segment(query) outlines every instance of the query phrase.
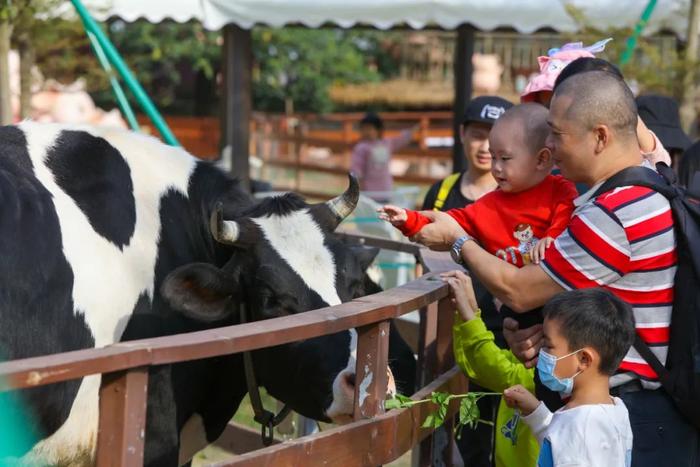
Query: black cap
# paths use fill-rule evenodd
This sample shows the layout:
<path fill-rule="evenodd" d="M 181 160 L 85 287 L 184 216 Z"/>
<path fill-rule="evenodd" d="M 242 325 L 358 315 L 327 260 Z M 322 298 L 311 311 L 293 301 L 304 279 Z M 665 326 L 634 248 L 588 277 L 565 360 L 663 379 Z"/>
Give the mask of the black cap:
<path fill-rule="evenodd" d="M 663 145 L 667 150 L 674 149 L 686 150 L 691 143 L 689 138 L 684 132 L 681 127 L 678 105 L 675 100 L 669 97 L 658 95 L 645 95 L 637 97 L 636 101 L 638 109 L 639 116 L 648 128 L 655 133 Z"/>
<path fill-rule="evenodd" d="M 462 124 L 466 124 L 475 122 L 493 125 L 498 118 L 507 110 L 514 105 L 507 100 L 496 96 L 480 96 L 473 99 L 467 104 L 464 115 L 462 120 Z"/>

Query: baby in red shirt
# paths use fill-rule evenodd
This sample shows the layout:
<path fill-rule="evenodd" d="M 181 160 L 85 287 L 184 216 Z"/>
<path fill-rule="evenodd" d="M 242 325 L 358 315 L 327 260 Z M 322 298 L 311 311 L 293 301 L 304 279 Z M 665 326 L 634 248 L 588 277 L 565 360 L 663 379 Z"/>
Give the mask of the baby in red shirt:
<path fill-rule="evenodd" d="M 502 259 L 519 267 L 532 262 L 538 263 L 544 256 L 544 251 L 566 228 L 574 208 L 573 200 L 578 196 L 574 184 L 559 175 L 550 175 L 554 163 L 550 150 L 544 145 L 549 131 L 547 122 L 548 110 L 539 104 L 527 103 L 512 107 L 497 120 L 489 135 L 490 152 L 492 156 L 491 172 L 498 185 L 497 189 L 487 194 L 468 206 L 447 211 L 483 248 Z M 390 222 L 407 236 L 413 236 L 431 221 L 419 212 L 390 205 L 378 209 L 381 218 Z"/>

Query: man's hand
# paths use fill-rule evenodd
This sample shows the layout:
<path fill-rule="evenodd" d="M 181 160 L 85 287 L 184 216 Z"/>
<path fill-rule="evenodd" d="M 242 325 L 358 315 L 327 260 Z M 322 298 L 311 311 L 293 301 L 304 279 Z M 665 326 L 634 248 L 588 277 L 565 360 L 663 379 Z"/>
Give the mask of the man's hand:
<path fill-rule="evenodd" d="M 421 211 L 421 214 L 430 219 L 431 223 L 423 227 L 417 234 L 410 238 L 411 241 L 417 242 L 437 251 L 447 251 L 457 239 L 466 234 L 463 228 L 449 215 L 443 212 L 435 211 Z"/>
<path fill-rule="evenodd" d="M 505 318 L 503 322 L 503 334 L 505 339 L 513 354 L 528 368 L 536 367 L 538 354 L 542 345 L 543 335 L 542 325 L 540 324 L 521 330 L 517 322 L 511 318 Z"/>
<path fill-rule="evenodd" d="M 555 240 L 551 237 L 545 237 L 537 242 L 537 243 L 531 252 L 532 262 L 536 264 L 539 264 L 541 260 L 545 260 L 545 251 Z"/>
<path fill-rule="evenodd" d="M 403 225 L 407 221 L 408 217 L 406 210 L 402 208 L 392 205 L 386 205 L 377 209 L 380 219 L 385 220 L 389 222 L 393 225 L 397 227 Z"/>
<path fill-rule="evenodd" d="M 478 306 L 474 291 L 472 282 L 470 277 L 463 272 L 458 270 L 446 272 L 440 275 L 443 281 L 449 284 L 453 302 L 464 321 L 469 321 L 475 318 Z"/>
<path fill-rule="evenodd" d="M 521 413 L 525 416 L 529 415 L 538 407 L 541 402 L 521 385 L 516 385 L 505 390 L 503 394 L 506 404 L 510 407 L 519 409 Z"/>

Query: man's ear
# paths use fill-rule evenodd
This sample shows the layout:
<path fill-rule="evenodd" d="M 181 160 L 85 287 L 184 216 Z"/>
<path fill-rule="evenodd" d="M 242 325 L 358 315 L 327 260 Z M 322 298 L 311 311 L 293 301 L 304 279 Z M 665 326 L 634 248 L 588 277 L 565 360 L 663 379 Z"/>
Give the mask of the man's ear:
<path fill-rule="evenodd" d="M 548 147 L 542 147 L 537 154 L 537 169 L 551 171 L 553 164 L 553 159 L 551 151 Z"/>
<path fill-rule="evenodd" d="M 467 128 L 465 124 L 460 124 L 459 129 L 460 143 L 464 144 L 465 136 Z"/>
<path fill-rule="evenodd" d="M 606 125 L 598 125 L 593 128 L 593 133 L 595 140 L 594 150 L 595 154 L 599 154 L 605 150 L 610 145 L 611 141 L 611 132 L 610 128 Z"/>

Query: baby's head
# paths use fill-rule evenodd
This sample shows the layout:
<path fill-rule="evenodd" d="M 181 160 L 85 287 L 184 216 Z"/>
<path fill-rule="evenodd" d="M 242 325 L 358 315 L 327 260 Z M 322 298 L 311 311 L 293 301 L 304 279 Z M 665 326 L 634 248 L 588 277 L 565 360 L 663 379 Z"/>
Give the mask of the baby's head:
<path fill-rule="evenodd" d="M 544 339 L 538 363 L 538 371 L 543 384 L 553 390 L 566 394 L 572 391 L 575 376 L 576 381 L 614 374 L 633 342 L 635 334 L 635 323 L 631 307 L 611 293 L 603 289 L 596 288 L 570 291 L 556 295 L 543 308 L 544 323 L 543 327 Z"/>
<path fill-rule="evenodd" d="M 489 144 L 492 160 L 491 171 L 501 190 L 515 193 L 523 191 L 537 185 L 550 173 L 553 166 L 553 162 L 550 150 L 545 147 L 545 141 L 549 133 L 549 127 L 547 123 L 548 110 L 540 104 L 530 103 L 524 103 L 513 107 L 506 111 L 495 123 L 490 133 Z"/>

